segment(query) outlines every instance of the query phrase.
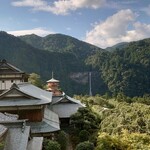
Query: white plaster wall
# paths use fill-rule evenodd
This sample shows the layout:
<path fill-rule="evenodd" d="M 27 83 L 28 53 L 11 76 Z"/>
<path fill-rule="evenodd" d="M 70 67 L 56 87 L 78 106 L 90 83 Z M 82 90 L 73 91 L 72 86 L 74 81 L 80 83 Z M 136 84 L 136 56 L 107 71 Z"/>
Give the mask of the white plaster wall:
<path fill-rule="evenodd" d="M 23 81 L 19 80 L 21 79 L 18 79 L 14 80 L 0 80 L 0 90 L 3 90 L 10 89 L 10 88 L 14 82 L 15 83 L 17 84 Z M 3 81 L 4 81 L 4 82 L 3 83 Z M 12 81 L 13 81 L 13 82 L 12 83 Z"/>

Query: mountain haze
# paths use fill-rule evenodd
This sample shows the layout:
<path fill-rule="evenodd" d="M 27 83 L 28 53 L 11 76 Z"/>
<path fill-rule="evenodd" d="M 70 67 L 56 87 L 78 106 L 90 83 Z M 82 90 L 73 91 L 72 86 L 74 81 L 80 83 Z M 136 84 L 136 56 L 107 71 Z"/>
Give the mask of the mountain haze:
<path fill-rule="evenodd" d="M 121 49 L 125 48 L 128 44 L 128 42 L 123 42 L 119 43 L 114 45 L 115 46 L 108 47 L 104 50 L 106 50 L 111 52 L 117 49 Z"/>

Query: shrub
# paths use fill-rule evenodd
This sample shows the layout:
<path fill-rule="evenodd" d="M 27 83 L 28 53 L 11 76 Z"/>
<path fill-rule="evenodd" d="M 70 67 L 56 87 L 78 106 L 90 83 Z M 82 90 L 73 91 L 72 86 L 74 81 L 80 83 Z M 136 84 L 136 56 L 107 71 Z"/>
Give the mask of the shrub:
<path fill-rule="evenodd" d="M 88 141 L 89 139 L 90 132 L 89 134 L 89 132 L 85 130 L 81 130 L 79 134 L 80 143 L 81 142 Z"/>
<path fill-rule="evenodd" d="M 94 144 L 90 142 L 86 141 L 84 142 L 82 142 L 78 144 L 75 150 L 94 150 Z"/>
<path fill-rule="evenodd" d="M 60 144 L 61 148 L 61 150 L 66 150 L 67 144 L 67 136 L 65 132 L 64 131 L 60 131 L 57 138 L 57 142 Z"/>
<path fill-rule="evenodd" d="M 47 144 L 45 146 L 45 150 L 61 150 L 60 145 L 58 142 L 50 140 L 48 140 Z"/>

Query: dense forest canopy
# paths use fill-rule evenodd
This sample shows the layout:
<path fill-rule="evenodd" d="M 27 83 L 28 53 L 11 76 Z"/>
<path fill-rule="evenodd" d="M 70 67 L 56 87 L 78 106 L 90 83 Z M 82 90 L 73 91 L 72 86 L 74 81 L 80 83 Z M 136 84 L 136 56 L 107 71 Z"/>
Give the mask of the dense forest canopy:
<path fill-rule="evenodd" d="M 92 71 L 92 91 L 93 95 L 98 94 L 104 95 L 102 94 L 108 93 L 114 95 L 121 93 L 131 97 L 138 96 L 142 96 L 145 94 L 150 94 L 150 39 L 146 39 L 134 42 L 117 44 L 113 48 L 109 47 L 109 51 L 101 49 L 97 47 L 81 41 L 72 37 L 60 34 L 49 35 L 45 37 L 40 37 L 36 35 L 29 35 L 17 37 L 10 35 L 5 32 L 0 32 L 0 59 L 5 59 L 9 62 L 28 73 L 34 73 L 39 74 L 44 83 L 51 78 L 51 72 L 53 71 L 55 75 L 55 78 L 61 80 L 61 88 L 69 94 L 71 95 L 76 94 L 89 94 L 89 79 L 88 73 Z"/>
<path fill-rule="evenodd" d="M 145 104 L 144 101 L 150 101 L 150 97 L 145 97 L 141 98 L 143 102 L 137 101 L 132 97 L 130 103 L 126 102 L 129 97 L 119 97 L 106 99 L 106 95 L 102 96 L 97 96 L 92 97 L 90 96 L 76 96 L 76 98 L 81 100 L 82 102 L 86 103 L 86 108 L 79 109 L 77 113 L 72 116 L 72 123 L 78 130 L 74 133 L 74 137 L 76 135 L 79 144 L 84 141 L 88 141 L 94 144 L 95 148 L 94 150 L 148 150 L 150 147 L 150 135 L 149 137 L 150 131 L 150 105 Z M 85 140 L 81 140 L 81 133 L 84 131 L 84 135 L 87 134 L 88 139 L 84 137 Z M 80 114 L 82 114 L 82 118 L 81 120 Z M 85 126 L 85 128 L 81 127 Z M 88 136 L 89 132 L 90 136 Z M 86 145 L 83 146 L 86 147 Z"/>
<path fill-rule="evenodd" d="M 98 52 L 87 59 L 87 63 L 92 65 L 93 67 L 97 67 L 101 73 L 101 75 L 104 81 L 108 87 L 109 91 L 115 94 L 122 92 L 126 95 L 131 97 L 136 96 L 140 96 L 150 92 L 150 43 L 150 39 L 147 39 L 136 42 L 132 42 L 125 47 L 126 48 L 118 49 L 114 50 L 116 51 L 110 52 Z"/>

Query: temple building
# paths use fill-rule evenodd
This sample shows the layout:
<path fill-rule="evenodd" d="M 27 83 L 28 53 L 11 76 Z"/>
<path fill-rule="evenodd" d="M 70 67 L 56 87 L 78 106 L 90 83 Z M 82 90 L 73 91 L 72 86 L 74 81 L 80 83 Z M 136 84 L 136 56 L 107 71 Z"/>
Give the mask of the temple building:
<path fill-rule="evenodd" d="M 59 131 L 60 129 L 59 122 L 59 118 L 57 114 L 53 112 L 49 109 L 46 107 L 51 103 L 52 99 L 52 93 L 48 92 L 37 87 L 29 83 L 21 83 L 17 85 L 13 84 L 11 88 L 5 92 L 3 92 L 0 96 L 0 112 L 5 112 L 13 114 L 17 114 L 19 117 L 19 119 L 26 119 L 27 121 L 27 125 L 31 127 L 31 136 L 46 136 L 53 132 Z"/>
<path fill-rule="evenodd" d="M 26 125 L 26 119 L 24 120 L 19 120 L 18 117 L 20 116 L 16 115 L 7 113 L 0 113 L 0 137 L 1 149 L 6 150 L 42 150 L 43 137 L 31 137 L 31 130 L 30 126 Z"/>
<path fill-rule="evenodd" d="M 17 83 L 26 82 L 28 81 L 28 75 L 24 72 L 10 64 L 5 60 L 3 59 L 4 60 L 0 61 L 0 93 L 1 93 L 6 90 L 10 89 L 10 88 L 12 85 L 14 83 L 19 84 Z"/>
<path fill-rule="evenodd" d="M 50 135 L 60 130 L 60 127 L 63 123 L 68 125 L 70 120 L 71 115 L 77 112 L 80 107 L 86 107 L 80 101 L 70 97 L 63 92 L 59 89 L 59 85 L 60 81 L 53 78 L 53 74 L 51 79 L 47 81 L 47 90 L 41 89 L 27 82 L 28 80 L 28 75 L 24 72 L 14 66 L 10 64 L 5 60 L 1 60 L 0 63 L 0 113 L 5 113 L 19 116 L 18 117 L 18 120 L 12 121 L 11 122 L 7 121 L 0 121 L 0 126 L 4 131 L 4 135 L 9 129 L 6 139 L 10 141 L 10 142 L 6 142 L 6 148 L 3 150 L 8 150 L 7 147 L 9 147 L 9 143 L 15 142 L 12 137 L 21 138 L 25 138 L 26 143 L 23 147 L 15 148 L 18 145 L 14 145 L 14 148 L 10 150 L 32 150 L 32 147 L 34 147 L 36 142 L 41 143 L 43 139 L 38 137 L 52 136 Z M 20 134 L 20 137 L 17 137 L 17 134 L 15 134 L 15 130 Z M 25 136 L 20 132 L 21 130 L 25 131 Z M 32 139 L 28 142 L 29 137 Z M 15 129 L 17 126 L 19 129 Z"/>
<path fill-rule="evenodd" d="M 47 81 L 47 88 L 48 86 L 47 91 L 52 92 L 53 96 L 61 96 L 62 95 L 62 91 L 60 90 L 59 89 L 59 83 L 60 81 L 53 78 L 53 72 L 52 74 L 52 78 L 51 79 Z"/>
<path fill-rule="evenodd" d="M 59 85 L 60 81 L 53 78 L 53 74 L 52 73 L 52 77 L 51 79 L 47 81 L 47 91 L 52 92 L 52 101 L 49 106 L 47 107 L 51 110 L 57 114 L 58 114 L 60 121 L 61 125 L 64 124 L 69 124 L 70 119 L 71 115 L 72 115 L 77 112 L 77 110 L 81 107 L 85 107 L 85 105 L 80 102 L 80 101 L 70 97 L 71 96 L 66 95 L 63 91 L 59 90 Z"/>

